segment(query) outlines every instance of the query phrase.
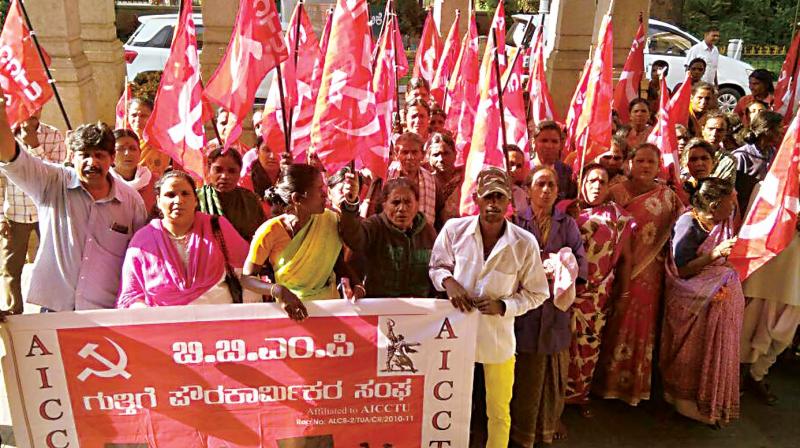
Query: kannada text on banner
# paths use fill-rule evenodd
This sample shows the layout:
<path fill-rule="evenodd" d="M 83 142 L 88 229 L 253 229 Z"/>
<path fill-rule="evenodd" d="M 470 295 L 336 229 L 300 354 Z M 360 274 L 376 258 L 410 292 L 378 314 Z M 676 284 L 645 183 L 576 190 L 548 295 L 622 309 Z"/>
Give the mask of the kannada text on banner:
<path fill-rule="evenodd" d="M 14 316 L 3 325 L 6 354 L 3 360 L 18 446 L 43 447 L 276 447 L 281 448 L 374 447 L 458 447 L 467 446 L 477 315 L 459 313 L 446 301 L 407 299 L 370 299 L 351 304 L 341 300 L 308 303 L 310 318 L 300 323 L 289 320 L 275 304 L 192 306 L 119 311 L 115 310 Z"/>

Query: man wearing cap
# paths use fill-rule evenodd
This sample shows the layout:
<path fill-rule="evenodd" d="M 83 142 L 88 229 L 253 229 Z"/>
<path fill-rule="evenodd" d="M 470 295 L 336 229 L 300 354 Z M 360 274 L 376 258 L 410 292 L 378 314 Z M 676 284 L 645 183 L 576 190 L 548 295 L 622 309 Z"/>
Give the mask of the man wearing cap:
<path fill-rule="evenodd" d="M 476 427 L 475 423 L 485 422 L 481 407 L 473 405 L 473 439 L 487 429 L 486 448 L 504 448 L 508 447 L 510 428 L 510 404 L 514 380 L 515 348 L 514 323 L 515 317 L 541 305 L 549 296 L 548 285 L 540 257 L 538 244 L 532 234 L 506 220 L 505 214 L 512 196 L 509 178 L 503 170 L 492 167 L 479 172 L 477 190 L 474 199 L 479 209 L 479 215 L 450 219 L 445 224 L 437 238 L 432 251 L 429 274 L 436 290 L 446 293 L 453 306 L 466 313 L 476 307 L 480 312 L 476 358 L 476 378 L 473 391 L 473 402 L 479 404 L 485 387 L 485 415 L 488 420 L 487 428 Z"/>

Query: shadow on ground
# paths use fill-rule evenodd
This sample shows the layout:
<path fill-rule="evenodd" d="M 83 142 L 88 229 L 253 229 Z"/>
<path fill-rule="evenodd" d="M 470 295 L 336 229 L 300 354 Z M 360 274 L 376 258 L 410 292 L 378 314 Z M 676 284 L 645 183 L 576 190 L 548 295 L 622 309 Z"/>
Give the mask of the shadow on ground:
<path fill-rule="evenodd" d="M 637 407 L 631 407 L 617 400 L 593 401 L 594 418 L 584 419 L 575 408 L 568 407 L 563 416 L 569 432 L 567 440 L 554 443 L 553 447 L 574 448 L 692 448 L 696 447 L 711 448 L 787 448 L 800 446 L 800 359 L 781 359 L 772 370 L 769 379 L 772 391 L 780 398 L 775 407 L 762 404 L 756 397 L 746 391 L 741 399 L 741 418 L 719 431 L 672 413 L 668 405 L 664 403 L 644 403 Z"/>

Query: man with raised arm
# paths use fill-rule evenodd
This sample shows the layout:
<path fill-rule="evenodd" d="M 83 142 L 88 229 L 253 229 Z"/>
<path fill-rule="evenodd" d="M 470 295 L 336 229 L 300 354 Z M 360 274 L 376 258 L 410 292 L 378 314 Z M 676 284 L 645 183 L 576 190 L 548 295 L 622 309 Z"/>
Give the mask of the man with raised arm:
<path fill-rule="evenodd" d="M 111 129 L 103 123 L 81 125 L 67 137 L 67 144 L 74 169 L 43 161 L 20 149 L 21 145 L 15 138 L 9 126 L 2 89 L 0 89 L 0 172 L 30 197 L 37 206 L 41 235 L 41 241 L 27 294 L 27 301 L 42 306 L 45 311 L 62 311 L 104 308 L 114 308 L 119 285 L 122 265 L 127 245 L 135 231 L 145 224 L 146 214 L 143 201 L 137 192 L 122 182 L 115 181 L 109 172 L 115 153 L 115 140 Z"/>

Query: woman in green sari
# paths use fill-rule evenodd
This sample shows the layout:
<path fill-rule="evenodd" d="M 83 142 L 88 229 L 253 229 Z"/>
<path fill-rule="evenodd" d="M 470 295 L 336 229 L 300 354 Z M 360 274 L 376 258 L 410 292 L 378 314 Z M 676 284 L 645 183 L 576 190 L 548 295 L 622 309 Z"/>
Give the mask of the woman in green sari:
<path fill-rule="evenodd" d="M 223 216 L 227 218 L 242 237 L 249 242 L 253 239 L 254 233 L 267 218 L 258 196 L 248 189 L 238 186 L 242 167 L 242 157 L 235 149 L 224 151 L 220 146 L 209 152 L 207 156 L 207 184 L 198 189 L 197 193 L 200 211 L 208 214 Z"/>
<path fill-rule="evenodd" d="M 244 268 L 242 282 L 244 287 L 272 298 L 280 303 L 290 318 L 300 321 L 309 316 L 302 301 L 332 299 L 339 298 L 334 270 L 342 249 L 338 228 L 338 214 L 325 208 L 326 196 L 320 171 L 311 165 L 303 164 L 293 164 L 285 167 L 277 184 L 267 190 L 267 200 L 274 205 L 279 205 L 284 209 L 284 213 L 265 222 L 255 233 Z M 267 283 L 258 278 L 258 274 L 267 263 L 273 268 L 275 283 Z M 358 198 L 348 198 L 352 203 Z M 364 288 L 356 288 L 360 292 Z"/>

